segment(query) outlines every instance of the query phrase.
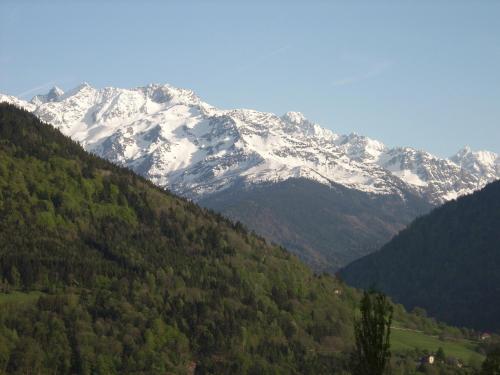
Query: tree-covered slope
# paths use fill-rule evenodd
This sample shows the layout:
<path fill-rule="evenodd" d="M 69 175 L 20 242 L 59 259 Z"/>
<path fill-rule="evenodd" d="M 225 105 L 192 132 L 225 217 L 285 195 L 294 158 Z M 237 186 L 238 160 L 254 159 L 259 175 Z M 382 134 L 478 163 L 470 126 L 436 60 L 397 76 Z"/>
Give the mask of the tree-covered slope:
<path fill-rule="evenodd" d="M 332 277 L 317 277 L 303 264 L 284 250 L 250 234 L 241 226 L 161 190 L 129 171 L 86 153 L 75 143 L 28 113 L 6 105 L 0 105 L 0 277 L 2 293 L 12 292 L 13 298 L 0 304 L 0 373 L 63 373 L 188 373 L 196 368 L 197 373 L 284 373 L 330 373 L 341 364 L 342 354 L 352 342 L 350 317 L 355 301 L 355 293 L 347 288 L 341 298 L 332 291 L 340 286 Z"/>
<path fill-rule="evenodd" d="M 448 203 L 434 210 L 429 214 L 414 221 L 411 225 L 378 251 L 347 266 L 339 273 L 347 283 L 357 287 L 369 287 L 373 285 L 382 290 L 407 307 L 422 306 L 433 316 L 452 324 L 487 330 L 500 331 L 500 181 L 488 185 L 480 191 Z"/>
<path fill-rule="evenodd" d="M 352 343 L 352 316 L 359 299 L 358 293 L 330 276 L 318 276 L 287 251 L 247 232 L 242 226 L 162 190 L 137 175 L 83 151 L 80 146 L 26 112 L 7 105 L 0 105 L 0 374 L 320 374 L 343 373 Z M 471 334 L 437 324 L 416 314 L 407 314 L 401 306 L 395 306 L 395 318 L 400 325 L 435 335 L 445 332 L 460 338 Z M 414 366 L 418 352 L 398 354 L 395 367 Z"/>
<path fill-rule="evenodd" d="M 251 187 L 237 186 L 203 199 L 198 203 L 220 212 L 234 220 L 239 220 L 251 229 L 271 240 L 284 246 L 295 253 L 316 270 L 334 272 L 340 267 L 379 248 L 414 218 L 431 210 L 432 206 L 421 198 L 408 192 L 404 198 L 394 194 L 384 195 L 371 194 L 335 184 L 329 186 L 307 179 L 290 179 L 282 182 Z"/>

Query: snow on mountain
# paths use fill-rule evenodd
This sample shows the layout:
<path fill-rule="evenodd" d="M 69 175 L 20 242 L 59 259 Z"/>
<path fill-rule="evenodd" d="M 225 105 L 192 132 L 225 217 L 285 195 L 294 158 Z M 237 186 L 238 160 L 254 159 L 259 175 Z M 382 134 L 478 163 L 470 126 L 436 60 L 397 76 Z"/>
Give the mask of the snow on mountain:
<path fill-rule="evenodd" d="M 15 105 L 20 108 L 22 108 L 28 111 L 34 111 L 36 108 L 36 106 L 32 104 L 21 99 L 16 98 L 18 97 L 2 94 L 0 92 L 0 103 L 4 102 Z"/>
<path fill-rule="evenodd" d="M 378 194 L 400 194 L 409 190 L 426 197 L 430 202 L 439 203 L 473 191 L 500 177 L 500 160 L 497 154 L 484 151 L 473 152 L 468 149 L 461 151 L 449 159 L 438 158 L 428 153 L 410 148 L 389 148 L 378 141 L 354 134 L 338 135 L 308 120 L 300 112 L 289 112 L 280 117 L 273 114 L 244 109 L 228 110 L 218 109 L 202 101 L 190 90 L 155 84 L 132 89 L 107 88 L 97 89 L 85 83 L 66 93 L 55 87 L 45 95 L 35 96 L 30 103 L 1 93 L 0 100 L 25 108 L 79 142 L 88 150 L 121 165 L 127 166 L 158 184 L 194 200 L 238 183 L 250 185 L 257 183 L 282 181 L 292 177 L 306 177 L 325 184 L 333 182 L 363 191 Z"/>
<path fill-rule="evenodd" d="M 484 185 L 486 183 L 496 179 L 500 176 L 500 157 L 495 153 L 487 151 L 472 151 L 467 145 L 449 159 L 471 174 L 480 176 L 479 185 Z"/>
<path fill-rule="evenodd" d="M 49 102 L 56 101 L 64 94 L 64 91 L 56 86 L 54 86 L 47 94 L 43 95 L 38 95 L 33 98 L 31 102 L 35 105 L 38 105 Z"/>

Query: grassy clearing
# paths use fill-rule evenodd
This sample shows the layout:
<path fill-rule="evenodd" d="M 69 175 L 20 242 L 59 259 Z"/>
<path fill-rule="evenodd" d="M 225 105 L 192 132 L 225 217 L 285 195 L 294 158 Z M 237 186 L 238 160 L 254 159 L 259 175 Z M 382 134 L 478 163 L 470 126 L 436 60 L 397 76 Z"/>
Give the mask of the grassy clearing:
<path fill-rule="evenodd" d="M 439 347 L 442 347 L 446 355 L 455 357 L 467 363 L 470 359 L 475 357 L 481 360 L 485 359 L 481 354 L 477 353 L 474 349 L 476 345 L 474 342 L 466 340 L 442 341 L 437 337 L 432 336 L 419 332 L 401 329 L 402 328 L 391 328 L 391 345 L 393 350 L 396 351 L 411 350 L 417 348 L 421 350 L 428 350 L 429 352 L 433 352 L 437 351 Z"/>
<path fill-rule="evenodd" d="M 7 304 L 28 304 L 36 302 L 37 300 L 43 293 L 38 291 L 32 291 L 27 293 L 23 292 L 16 291 L 8 293 L 0 293 L 0 305 Z"/>

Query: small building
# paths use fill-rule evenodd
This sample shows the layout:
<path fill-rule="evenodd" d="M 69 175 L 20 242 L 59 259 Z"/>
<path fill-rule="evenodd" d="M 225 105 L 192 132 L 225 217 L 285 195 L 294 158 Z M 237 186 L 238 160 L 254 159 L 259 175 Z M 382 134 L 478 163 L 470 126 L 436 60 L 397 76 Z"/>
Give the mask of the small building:
<path fill-rule="evenodd" d="M 486 332 L 482 333 L 480 336 L 480 340 L 484 341 L 487 340 L 491 339 L 491 334 L 490 334 Z"/>
<path fill-rule="evenodd" d="M 421 358 L 421 363 L 424 364 L 428 364 L 433 365 L 435 362 L 435 356 L 433 355 L 428 355 Z"/>
<path fill-rule="evenodd" d="M 334 294 L 337 295 L 342 295 L 342 290 L 337 288 L 338 289 L 334 289 Z"/>

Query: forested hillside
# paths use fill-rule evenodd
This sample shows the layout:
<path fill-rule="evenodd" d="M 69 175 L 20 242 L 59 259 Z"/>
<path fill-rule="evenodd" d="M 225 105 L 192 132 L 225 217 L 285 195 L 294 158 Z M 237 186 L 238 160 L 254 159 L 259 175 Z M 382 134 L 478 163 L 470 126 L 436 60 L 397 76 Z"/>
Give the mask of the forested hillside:
<path fill-rule="evenodd" d="M 500 330 L 500 181 L 488 185 L 480 191 L 448 203 L 415 221 L 407 228 L 377 252 L 352 263 L 339 273 L 348 284 L 358 287 L 376 286 L 410 309 L 416 306 L 424 307 L 432 316 L 454 325 L 465 326 L 483 330 Z"/>
<path fill-rule="evenodd" d="M 292 251 L 319 272 L 325 271 L 333 273 L 350 262 L 378 249 L 414 218 L 430 211 L 432 206 L 423 199 L 409 192 L 403 197 L 394 194 L 378 195 L 347 188 L 333 183 L 329 186 L 304 178 L 294 178 L 281 182 L 250 187 L 238 186 L 209 196 L 198 202 L 203 206 L 209 207 L 235 220 L 239 220 L 251 229 Z"/>
<path fill-rule="evenodd" d="M 162 190 L 135 174 L 87 153 L 77 144 L 25 111 L 2 103 L 0 112 L 0 373 L 13 374 L 193 374 L 330 374 L 343 372 L 352 346 L 352 318 L 359 294 L 330 276 L 318 276 L 287 251 L 247 232 L 244 227 Z M 459 338 L 469 333 L 448 328 L 417 314 L 408 314 L 396 305 L 395 318 L 399 324 L 437 334 L 447 329 Z M 396 367 L 415 367 L 418 350 L 397 356 Z"/>
<path fill-rule="evenodd" d="M 268 245 L 263 240 L 246 233 L 245 229 L 188 202 L 161 191 L 134 174 L 86 153 L 75 143 L 51 127 L 40 123 L 30 114 L 2 104 L 0 111 L 0 190 L 1 194 L 0 251 L 1 278 L 4 290 L 33 291 L 43 292 L 37 302 L 26 308 L 2 308 L 0 322 L 0 369 L 9 373 L 35 373 L 52 367 L 56 373 L 118 373 L 151 371 L 155 373 L 186 373 L 195 363 L 199 373 L 262 373 L 280 371 L 284 373 L 324 372 L 335 367 L 339 353 L 351 344 L 349 317 L 355 301 L 348 290 L 343 302 L 331 292 L 336 285 L 332 278 L 318 278 L 283 249 Z"/>

